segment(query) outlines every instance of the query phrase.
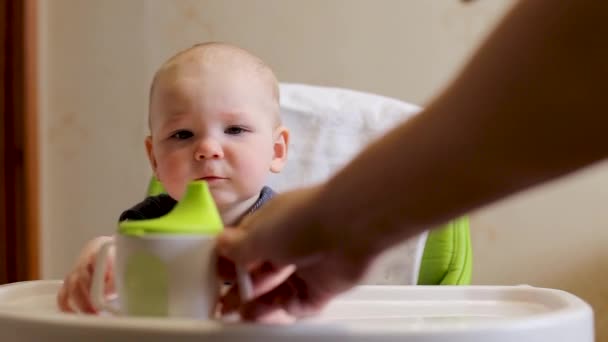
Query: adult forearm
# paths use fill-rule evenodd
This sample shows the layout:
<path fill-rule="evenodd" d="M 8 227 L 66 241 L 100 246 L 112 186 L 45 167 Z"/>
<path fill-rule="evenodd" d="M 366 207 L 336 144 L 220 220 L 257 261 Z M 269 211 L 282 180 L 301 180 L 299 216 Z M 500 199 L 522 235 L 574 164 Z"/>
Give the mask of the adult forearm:
<path fill-rule="evenodd" d="M 519 3 L 471 60 L 457 79 L 420 115 L 394 130 L 381 140 L 372 145 L 328 183 L 320 196 L 319 204 L 327 215 L 328 223 L 339 229 L 348 228 L 347 234 L 362 234 L 378 241 L 379 248 L 383 248 L 415 233 L 519 190 L 569 172 L 605 157 L 608 151 L 606 132 L 608 125 L 604 98 L 608 96 L 608 50 L 606 40 L 608 33 L 608 5 L 606 1 L 584 0 L 533 0 Z"/>

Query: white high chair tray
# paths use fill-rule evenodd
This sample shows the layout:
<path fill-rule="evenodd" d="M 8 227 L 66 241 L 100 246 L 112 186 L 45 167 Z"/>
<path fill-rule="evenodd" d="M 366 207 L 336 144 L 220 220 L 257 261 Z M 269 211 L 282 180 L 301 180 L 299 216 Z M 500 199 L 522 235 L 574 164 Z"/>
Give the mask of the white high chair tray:
<path fill-rule="evenodd" d="M 356 288 L 333 301 L 319 317 L 288 326 L 270 326 L 236 323 L 224 323 L 183 319 L 142 318 L 62 314 L 56 308 L 54 299 L 62 281 L 31 281 L 0 286 L 0 328 L 2 341 L 127 341 L 142 340 L 147 342 L 166 341 L 176 342 L 181 341 L 265 341 L 407 341 L 440 342 L 489 341 L 548 342 L 563 341 L 590 342 L 594 340 L 592 311 L 589 305 L 571 294 L 557 290 L 520 286 L 366 286 Z"/>

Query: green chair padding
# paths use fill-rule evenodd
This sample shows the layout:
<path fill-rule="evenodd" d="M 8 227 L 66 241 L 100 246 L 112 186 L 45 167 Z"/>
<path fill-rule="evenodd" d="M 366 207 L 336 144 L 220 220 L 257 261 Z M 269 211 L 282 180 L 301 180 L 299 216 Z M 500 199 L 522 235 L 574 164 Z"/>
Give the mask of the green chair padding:
<path fill-rule="evenodd" d="M 465 216 L 449 222 L 438 229 L 429 231 L 421 262 L 418 281 L 418 285 L 467 285 L 471 283 L 472 267 L 472 251 L 470 237 L 469 219 Z"/>
<path fill-rule="evenodd" d="M 449 222 L 438 229 L 433 230 L 428 233 L 419 270 L 418 285 L 467 285 L 471 283 L 472 269 L 472 252 L 470 236 L 469 219 L 465 216 Z M 163 185 L 153 177 L 149 183 L 147 193 L 150 197 L 164 192 Z"/>
<path fill-rule="evenodd" d="M 148 196 L 155 196 L 164 193 L 165 191 L 161 183 L 154 177 L 152 177 L 148 185 L 148 186 L 146 194 Z"/>

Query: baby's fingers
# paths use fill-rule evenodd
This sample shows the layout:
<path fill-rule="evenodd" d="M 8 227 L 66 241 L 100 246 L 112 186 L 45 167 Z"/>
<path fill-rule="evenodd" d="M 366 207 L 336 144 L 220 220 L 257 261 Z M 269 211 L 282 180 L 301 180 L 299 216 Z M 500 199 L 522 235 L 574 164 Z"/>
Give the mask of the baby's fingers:
<path fill-rule="evenodd" d="M 74 290 L 73 301 L 80 311 L 85 313 L 92 314 L 97 313 L 97 309 L 93 306 L 90 296 L 90 292 L 89 285 L 90 287 L 90 282 L 79 281 L 76 285 Z"/>
<path fill-rule="evenodd" d="M 70 274 L 66 279 L 57 296 L 57 303 L 61 311 L 72 313 L 78 312 L 91 313 L 95 313 L 96 311 L 91 302 L 89 297 L 88 284 L 75 274 Z"/>
<path fill-rule="evenodd" d="M 70 281 L 70 276 L 68 275 L 65 279 L 62 286 L 59 291 L 57 297 L 57 304 L 60 310 L 64 312 L 68 312 L 70 313 L 75 311 L 72 308 L 69 303 L 69 294 L 68 285 Z"/>

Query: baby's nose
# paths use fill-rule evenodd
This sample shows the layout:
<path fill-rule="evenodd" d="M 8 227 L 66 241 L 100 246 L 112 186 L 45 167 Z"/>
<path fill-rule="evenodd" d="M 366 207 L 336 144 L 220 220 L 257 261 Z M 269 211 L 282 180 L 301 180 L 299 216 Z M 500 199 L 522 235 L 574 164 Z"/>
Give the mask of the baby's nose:
<path fill-rule="evenodd" d="M 198 148 L 195 153 L 195 159 L 197 160 L 210 159 L 214 159 L 223 158 L 223 151 L 220 144 L 216 141 L 211 139 L 205 139 L 199 144 Z"/>

